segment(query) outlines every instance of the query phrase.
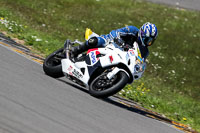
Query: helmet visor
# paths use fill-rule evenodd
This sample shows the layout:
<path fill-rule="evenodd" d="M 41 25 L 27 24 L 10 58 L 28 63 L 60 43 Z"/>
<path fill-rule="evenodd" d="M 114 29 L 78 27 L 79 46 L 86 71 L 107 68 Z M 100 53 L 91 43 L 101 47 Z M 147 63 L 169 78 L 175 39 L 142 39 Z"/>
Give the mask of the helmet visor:
<path fill-rule="evenodd" d="M 155 39 L 156 38 L 149 37 L 145 37 L 144 40 L 143 40 L 145 45 L 147 46 L 151 46 L 153 43 Z"/>

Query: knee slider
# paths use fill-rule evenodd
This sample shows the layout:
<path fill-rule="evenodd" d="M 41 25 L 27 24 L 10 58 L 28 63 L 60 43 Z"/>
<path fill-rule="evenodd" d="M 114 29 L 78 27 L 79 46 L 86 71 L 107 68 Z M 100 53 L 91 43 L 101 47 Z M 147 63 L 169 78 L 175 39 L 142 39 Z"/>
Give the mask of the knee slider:
<path fill-rule="evenodd" d="M 88 42 L 88 46 L 91 47 L 96 47 L 98 43 L 98 41 L 97 37 L 93 37 L 89 39 Z"/>

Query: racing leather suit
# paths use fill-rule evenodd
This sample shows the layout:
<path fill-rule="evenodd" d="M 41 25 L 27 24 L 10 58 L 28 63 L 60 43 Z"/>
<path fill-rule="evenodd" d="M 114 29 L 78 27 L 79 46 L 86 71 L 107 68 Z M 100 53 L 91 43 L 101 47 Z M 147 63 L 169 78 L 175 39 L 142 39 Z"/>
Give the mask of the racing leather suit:
<path fill-rule="evenodd" d="M 122 28 L 116 30 L 112 30 L 109 34 L 99 36 L 99 37 L 95 37 L 95 39 L 97 38 L 97 40 L 93 43 L 89 44 L 90 38 L 86 43 L 86 45 L 91 46 L 91 44 L 92 44 L 93 49 L 94 47 L 105 47 L 106 41 L 113 40 L 115 38 L 122 39 L 125 43 L 126 44 L 130 45 L 131 47 L 132 45 L 135 41 L 138 43 L 140 50 L 142 58 L 145 60 L 149 54 L 149 50 L 148 50 L 147 46 L 142 46 L 140 40 L 138 38 L 138 33 L 139 29 L 137 27 L 133 26 L 127 26 Z"/>

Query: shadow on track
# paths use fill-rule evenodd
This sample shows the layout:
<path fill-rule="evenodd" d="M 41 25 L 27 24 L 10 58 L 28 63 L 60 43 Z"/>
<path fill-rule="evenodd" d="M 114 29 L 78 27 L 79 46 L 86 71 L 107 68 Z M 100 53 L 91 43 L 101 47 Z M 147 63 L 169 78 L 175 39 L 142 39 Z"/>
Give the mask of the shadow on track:
<path fill-rule="evenodd" d="M 122 103 L 118 100 L 113 100 L 113 99 L 109 97 L 107 98 L 99 99 L 101 100 L 108 103 L 116 106 L 127 110 L 133 112 L 144 116 L 150 118 L 160 120 L 160 121 L 164 121 L 168 123 L 172 123 L 172 121 L 168 119 L 158 115 L 151 112 L 148 112 L 144 110 L 134 107 L 134 105 L 130 106 L 129 104 L 129 106 Z M 77 83 L 73 83 L 73 82 L 61 79 L 57 79 L 57 80 L 67 84 L 74 87 L 75 88 L 80 90 L 84 92 L 89 94 L 90 95 L 88 90 L 85 88 L 76 84 Z"/>
<path fill-rule="evenodd" d="M 73 81 L 70 82 L 66 80 L 61 79 L 57 78 L 59 79 L 55 79 L 57 80 L 67 84 L 74 87 L 75 88 L 80 90 L 84 92 L 89 94 L 89 91 L 85 88 L 79 85 L 76 85 L 78 84 L 71 82 Z"/>
<path fill-rule="evenodd" d="M 133 102 L 130 101 L 114 95 L 115 96 L 109 96 L 111 97 L 100 99 L 99 97 L 99 100 L 101 100 L 105 102 L 113 105 L 118 107 L 132 112 L 135 113 L 139 114 L 148 118 L 149 118 L 160 121 L 170 124 L 179 129 L 185 131 L 189 131 L 191 130 L 186 128 L 188 127 L 183 126 L 183 125 L 173 121 L 165 117 L 164 117 L 157 113 L 146 109 L 138 105 Z M 69 85 L 77 89 L 90 95 L 89 92 L 86 88 L 79 85 L 71 81 L 66 80 L 62 79 L 55 79 L 57 80 L 64 83 Z"/>

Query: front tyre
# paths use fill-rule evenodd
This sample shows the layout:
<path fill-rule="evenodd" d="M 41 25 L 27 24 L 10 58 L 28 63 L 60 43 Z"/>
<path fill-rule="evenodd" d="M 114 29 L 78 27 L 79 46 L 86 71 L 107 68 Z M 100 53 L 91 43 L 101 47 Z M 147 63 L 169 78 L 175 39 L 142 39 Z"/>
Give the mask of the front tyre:
<path fill-rule="evenodd" d="M 65 58 L 65 53 L 63 52 L 64 48 L 61 48 L 57 50 L 48 56 L 47 57 L 44 61 L 43 65 L 43 69 L 45 73 L 49 76 L 53 77 L 54 78 L 59 78 L 64 76 L 63 71 L 62 73 L 61 59 Z"/>
<path fill-rule="evenodd" d="M 113 95 L 121 90 L 127 83 L 129 79 L 128 75 L 125 72 L 121 71 L 117 73 L 113 78 L 109 80 L 106 75 L 107 75 L 107 73 L 103 73 L 95 78 L 91 83 L 89 87 L 89 91 L 92 96 L 100 98 L 103 98 Z"/>

